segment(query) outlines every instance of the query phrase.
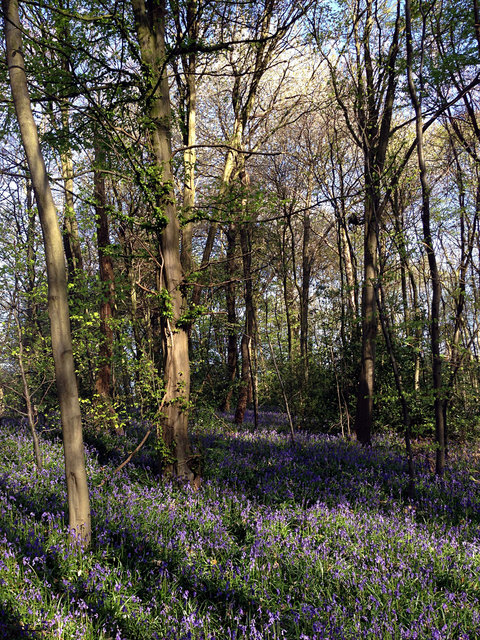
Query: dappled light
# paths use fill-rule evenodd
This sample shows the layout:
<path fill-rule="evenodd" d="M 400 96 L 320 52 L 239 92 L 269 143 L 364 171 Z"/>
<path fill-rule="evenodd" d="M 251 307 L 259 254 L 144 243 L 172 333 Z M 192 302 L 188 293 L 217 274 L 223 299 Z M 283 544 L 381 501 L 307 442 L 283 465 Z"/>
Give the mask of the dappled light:
<path fill-rule="evenodd" d="M 1 1 L 0 107 L 0 640 L 479 640 L 480 626 L 480 0 L 127 0 Z"/>
<path fill-rule="evenodd" d="M 256 434 L 247 429 L 225 431 L 225 421 L 198 425 L 191 436 L 204 453 L 204 481 L 199 491 L 168 481 L 159 483 L 143 464 L 131 462 L 119 475 L 111 475 L 116 463 L 99 464 L 95 449 L 88 447 L 87 456 L 94 536 L 91 549 L 83 553 L 66 536 L 60 443 L 42 441 L 45 469 L 35 477 L 31 473 L 31 449 L 27 430 L 18 426 L 2 429 L 1 519 L 2 607 L 11 613 L 0 626 L 8 630 L 11 618 L 34 633 L 73 638 L 352 638 L 475 637 L 480 628 L 478 572 L 480 568 L 480 491 L 478 462 L 459 449 L 442 481 L 433 478 L 427 462 L 418 469 L 418 499 L 412 503 L 405 495 L 408 477 L 404 460 L 383 441 L 370 450 L 335 436 L 299 434 L 293 447 L 277 416 L 277 427 L 265 425 Z"/>

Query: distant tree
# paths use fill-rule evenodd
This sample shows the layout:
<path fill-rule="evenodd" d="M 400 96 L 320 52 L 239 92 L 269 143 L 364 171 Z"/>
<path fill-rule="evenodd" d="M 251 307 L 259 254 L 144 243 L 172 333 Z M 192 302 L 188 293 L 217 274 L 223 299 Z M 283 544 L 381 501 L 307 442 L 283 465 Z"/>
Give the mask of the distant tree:
<path fill-rule="evenodd" d="M 364 234 L 362 304 L 362 345 L 355 420 L 355 430 L 358 440 L 364 444 L 370 444 L 373 420 L 375 367 L 378 322 L 375 297 L 375 286 L 378 275 L 378 254 L 379 224 L 384 203 L 382 199 L 381 186 L 385 179 L 387 151 L 392 132 L 392 117 L 399 74 L 398 69 L 399 37 L 401 26 L 400 1 L 394 4 L 394 13 L 384 11 L 384 4 L 376 0 L 365 0 L 349 6 L 348 36 L 340 35 L 344 40 L 343 50 L 337 61 L 327 55 L 333 91 L 351 138 L 363 154 L 363 173 L 364 205 L 363 218 Z M 320 30 L 316 38 L 321 43 Z"/>
<path fill-rule="evenodd" d="M 95 141 L 94 192 L 100 284 L 100 302 L 99 306 L 100 326 L 100 339 L 96 377 L 95 381 L 96 405 L 94 412 L 97 423 L 120 435 L 123 431 L 118 422 L 113 405 L 112 396 L 112 366 L 114 342 L 113 315 L 115 303 L 115 280 L 109 230 L 109 210 L 107 199 L 104 171 L 105 167 L 105 153 L 97 137 Z"/>

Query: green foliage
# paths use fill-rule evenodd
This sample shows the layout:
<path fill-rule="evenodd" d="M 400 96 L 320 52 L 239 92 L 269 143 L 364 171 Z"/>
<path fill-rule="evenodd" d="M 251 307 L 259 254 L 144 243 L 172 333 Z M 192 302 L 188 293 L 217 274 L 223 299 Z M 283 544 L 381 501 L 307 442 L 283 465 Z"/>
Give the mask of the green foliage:
<path fill-rule="evenodd" d="M 171 446 L 167 445 L 164 439 L 160 429 L 157 430 L 154 446 L 158 461 L 161 469 L 175 463 L 176 459 L 174 452 L 174 444 L 170 445 Z"/>
<path fill-rule="evenodd" d="M 132 377 L 135 381 L 135 404 L 142 418 L 147 419 L 155 423 L 160 419 L 159 410 L 163 400 L 165 389 L 163 378 L 160 374 L 156 364 L 150 355 L 145 351 L 141 351 L 136 359 L 132 360 L 129 367 Z"/>
<path fill-rule="evenodd" d="M 207 307 L 204 305 L 196 305 L 192 303 L 188 307 L 186 311 L 176 320 L 176 326 L 180 328 L 186 329 L 190 327 L 195 323 L 197 319 L 204 315 L 207 311 Z"/>
<path fill-rule="evenodd" d="M 81 399 L 81 406 L 88 422 L 94 425 L 97 430 L 104 430 L 114 434 L 117 433 L 123 433 L 125 429 L 127 421 L 127 417 L 124 408 L 108 399 L 102 397 L 95 393 L 92 399 L 85 398 Z"/>
<path fill-rule="evenodd" d="M 150 232 L 161 233 L 168 223 L 168 218 L 165 214 L 165 205 L 172 202 L 174 188 L 172 183 L 168 181 L 164 181 L 162 175 L 162 170 L 157 163 L 148 165 L 137 166 L 136 170 L 137 180 L 146 202 L 150 203 L 150 208 L 149 215 L 144 217 L 140 222 L 140 228 Z"/>
<path fill-rule="evenodd" d="M 162 288 L 156 295 L 158 302 L 159 302 L 160 314 L 163 318 L 168 319 L 173 319 L 173 306 L 171 294 L 169 292 L 166 288 Z"/>

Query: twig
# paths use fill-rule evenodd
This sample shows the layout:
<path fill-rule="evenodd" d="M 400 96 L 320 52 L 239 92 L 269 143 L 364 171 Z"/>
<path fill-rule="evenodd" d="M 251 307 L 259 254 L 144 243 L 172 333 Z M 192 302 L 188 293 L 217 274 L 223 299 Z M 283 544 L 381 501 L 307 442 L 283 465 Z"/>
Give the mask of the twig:
<path fill-rule="evenodd" d="M 113 471 L 112 475 L 114 475 L 120 471 L 123 467 L 127 465 L 136 453 L 142 448 L 150 434 L 153 428 L 150 428 L 146 433 L 141 442 L 137 446 L 119 466 Z M 105 484 L 106 480 L 105 478 L 98 486 L 100 488 Z"/>
<path fill-rule="evenodd" d="M 281 387 L 285 406 L 289 422 L 291 439 L 293 446 L 295 443 L 294 428 L 293 421 L 291 415 L 287 396 L 285 386 L 278 367 L 268 331 L 266 333 L 267 339 L 269 345 L 273 363 L 277 374 L 277 377 Z"/>

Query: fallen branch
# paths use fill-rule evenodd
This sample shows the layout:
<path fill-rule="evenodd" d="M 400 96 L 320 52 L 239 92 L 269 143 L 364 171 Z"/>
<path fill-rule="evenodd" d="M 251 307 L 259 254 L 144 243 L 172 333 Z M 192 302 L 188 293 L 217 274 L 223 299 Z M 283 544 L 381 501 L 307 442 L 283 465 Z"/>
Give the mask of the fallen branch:
<path fill-rule="evenodd" d="M 142 448 L 149 436 L 152 430 L 151 427 L 146 433 L 141 442 L 137 446 L 119 466 L 112 472 L 112 476 L 116 474 L 129 463 L 135 454 Z M 106 480 L 105 478 L 98 486 L 101 487 L 105 484 Z"/>

